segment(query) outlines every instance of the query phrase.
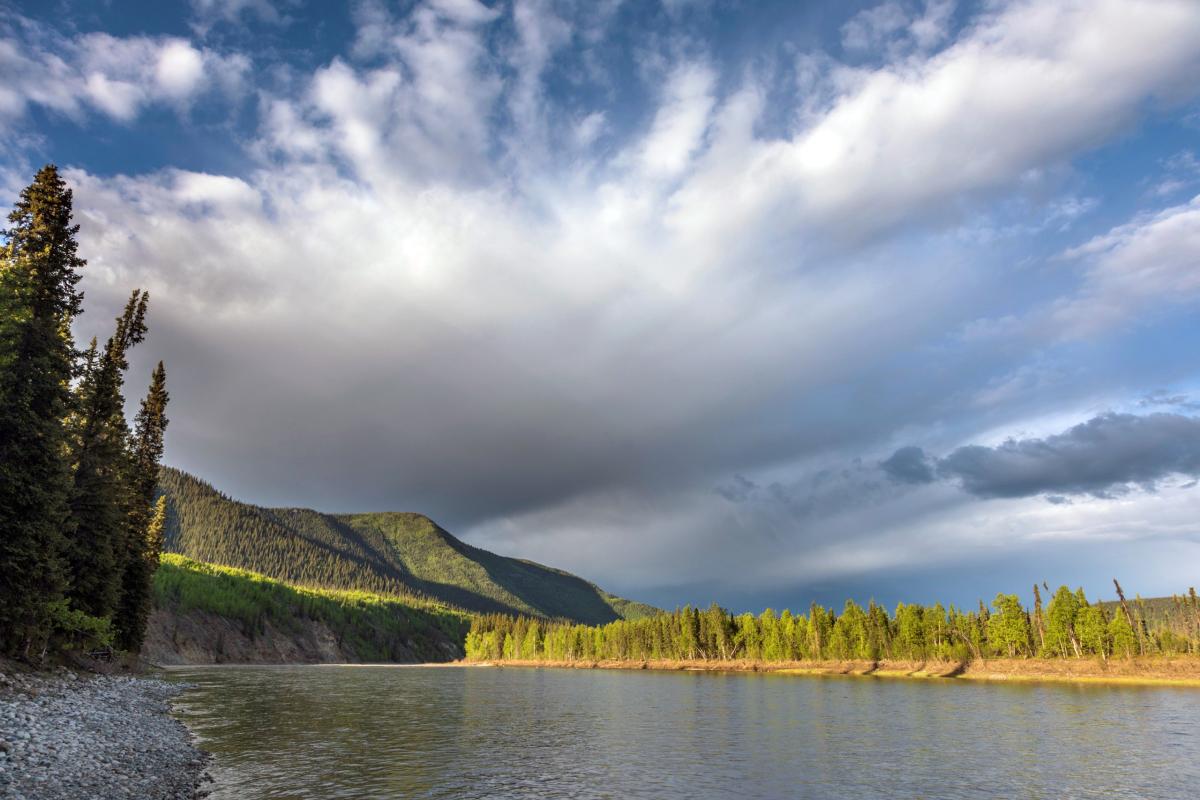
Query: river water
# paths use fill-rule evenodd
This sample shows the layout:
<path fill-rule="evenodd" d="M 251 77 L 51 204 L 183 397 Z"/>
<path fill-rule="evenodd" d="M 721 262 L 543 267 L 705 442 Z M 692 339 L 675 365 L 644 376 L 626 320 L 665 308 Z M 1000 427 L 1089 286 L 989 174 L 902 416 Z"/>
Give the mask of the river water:
<path fill-rule="evenodd" d="M 213 755 L 214 800 L 282 798 L 1177 798 L 1200 798 L 1200 690 L 1057 684 L 987 684 L 952 681 L 744 674 L 495 668 L 306 666 L 187 668 L 170 673 L 199 686 L 180 699 L 176 711 Z"/>

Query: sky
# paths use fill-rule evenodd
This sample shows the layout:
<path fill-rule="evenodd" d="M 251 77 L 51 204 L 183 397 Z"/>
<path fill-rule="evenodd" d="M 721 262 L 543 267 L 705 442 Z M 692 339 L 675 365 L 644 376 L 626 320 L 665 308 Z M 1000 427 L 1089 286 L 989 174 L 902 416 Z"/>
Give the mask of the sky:
<path fill-rule="evenodd" d="M 667 607 L 716 601 L 736 610 L 864 600 L 968 603 L 1049 581 L 1111 598 L 1113 577 L 1144 597 L 1182 591 L 1200 580 L 1200 7 L 1194 0 L 898 0 L 855 2 L 453 0 L 0 2 L 0 197 L 8 207 L 43 162 L 57 163 L 74 189 L 86 298 L 76 337 L 104 336 L 134 286 L 151 292 L 150 335 L 131 358 L 130 402 L 163 358 L 172 396 L 166 460 L 249 502 L 329 511 L 416 510 L 475 545 L 571 570 L 619 593 Z"/>

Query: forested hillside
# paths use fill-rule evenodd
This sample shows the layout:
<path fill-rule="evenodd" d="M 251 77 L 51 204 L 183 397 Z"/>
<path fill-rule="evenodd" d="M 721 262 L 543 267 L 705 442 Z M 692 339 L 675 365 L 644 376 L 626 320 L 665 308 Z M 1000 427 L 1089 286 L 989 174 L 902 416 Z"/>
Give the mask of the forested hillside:
<path fill-rule="evenodd" d="M 234 501 L 206 483 L 184 472 L 164 467 L 159 482 L 167 501 L 165 549 L 201 561 L 248 569 L 292 584 L 429 598 L 472 611 L 517 614 L 598 624 L 655 613 L 653 607 L 616 597 L 577 576 L 531 562 L 501 556 L 463 543 L 424 515 L 398 512 L 334 515 L 301 508 L 269 509 Z"/>
<path fill-rule="evenodd" d="M 467 614 L 418 598 L 387 597 L 365 592 L 300 588 L 245 570 L 200 563 L 178 555 L 165 554 L 153 582 L 156 611 L 151 618 L 144 655 L 154 663 L 387 662 L 403 663 L 448 661 L 460 657 L 469 621 Z"/>

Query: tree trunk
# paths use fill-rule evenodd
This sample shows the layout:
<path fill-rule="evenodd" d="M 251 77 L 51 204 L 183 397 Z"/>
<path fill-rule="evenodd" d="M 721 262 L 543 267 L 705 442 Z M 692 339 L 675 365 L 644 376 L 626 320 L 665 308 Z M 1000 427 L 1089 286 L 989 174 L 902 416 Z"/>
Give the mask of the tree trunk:
<path fill-rule="evenodd" d="M 1122 610 L 1132 631 L 1133 631 L 1138 643 L 1139 655 L 1144 654 L 1141 632 L 1139 626 L 1135 625 L 1133 617 L 1128 607 L 1124 593 L 1118 581 L 1114 578 L 1113 580 Z"/>

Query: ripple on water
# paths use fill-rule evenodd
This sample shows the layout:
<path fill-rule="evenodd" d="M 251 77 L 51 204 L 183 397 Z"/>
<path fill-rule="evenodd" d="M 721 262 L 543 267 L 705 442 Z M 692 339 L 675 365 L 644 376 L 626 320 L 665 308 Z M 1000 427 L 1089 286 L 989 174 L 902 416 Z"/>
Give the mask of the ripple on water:
<path fill-rule="evenodd" d="M 511 797 L 518 798 L 895 798 L 1094 798 L 1191 797 L 1200 778 L 1200 692 L 1165 689 L 952 683 L 740 674 L 465 668 L 315 667 L 194 668 L 174 674 L 197 685 L 179 703 L 179 714 L 214 755 L 215 800 L 267 798 Z"/>

